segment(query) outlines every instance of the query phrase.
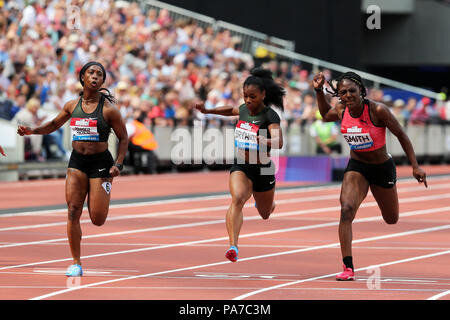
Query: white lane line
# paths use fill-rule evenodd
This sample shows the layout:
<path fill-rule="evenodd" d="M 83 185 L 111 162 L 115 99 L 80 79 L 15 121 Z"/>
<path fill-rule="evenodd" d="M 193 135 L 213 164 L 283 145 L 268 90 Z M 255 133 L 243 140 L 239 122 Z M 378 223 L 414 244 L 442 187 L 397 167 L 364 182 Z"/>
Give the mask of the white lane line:
<path fill-rule="evenodd" d="M 69 288 L 32 298 L 29 300 L 40 300 L 73 291 L 111 283 L 147 277 L 178 272 L 192 270 L 231 263 L 230 261 L 223 261 L 212 263 L 175 269 L 127 277 L 92 283 L 88 284 Z M 365 238 L 353 241 L 356 243 L 371 241 L 423 233 L 450 229 L 450 225 L 446 225 L 436 227 L 420 229 L 374 237 Z M 266 258 L 302 252 L 337 247 L 339 243 L 330 244 L 302 249 L 275 253 L 263 255 L 240 259 L 240 262 Z M 289 285 L 323 278 L 335 275 L 336 273 L 329 275 L 316 277 L 288 283 L 284 285 L 274 286 L 255 291 L 235 298 L 232 300 L 239 300 L 257 293 L 267 291 L 273 288 L 282 287 Z M 391 262 L 369 267 L 357 269 L 355 270 L 358 271 L 368 269 L 374 267 L 378 267 L 416 260 L 449 253 L 450 253 L 450 250 L 448 251 L 417 257 L 393 261 Z"/>
<path fill-rule="evenodd" d="M 244 294 L 234 298 L 231 300 L 242 300 L 254 295 L 258 294 L 272 290 L 281 288 L 297 284 L 302 283 L 334 276 L 339 273 L 333 273 L 329 274 L 310 278 L 291 282 L 273 286 L 261 289 Z M 393 261 L 376 265 L 355 269 L 355 271 L 361 271 L 373 268 L 378 268 L 386 266 L 408 262 L 424 259 L 435 257 L 437 256 L 449 254 L 450 250 L 446 250 L 448 251 L 444 251 L 410 258 L 398 260 Z M 433 230 L 431 231 L 436 231 L 450 228 L 450 224 L 446 226 L 443 226 L 439 229 Z M 363 242 L 368 240 L 365 239 L 355 240 L 358 242 Z"/>
<path fill-rule="evenodd" d="M 450 294 L 450 290 L 443 292 L 428 298 L 425 300 L 437 300 L 445 296 Z"/>
<path fill-rule="evenodd" d="M 96 254 L 81 257 L 82 259 L 95 258 L 114 255 L 141 252 L 153 250 L 184 246 L 188 246 L 214 242 L 228 240 L 228 237 L 220 237 L 218 238 L 208 239 L 170 244 L 134 249 Z M 314 229 L 333 226 L 337 226 L 340 222 L 331 222 L 329 223 L 303 226 L 290 228 L 286 228 L 254 233 L 240 235 L 240 238 L 247 238 L 279 233 Z M 413 216 L 418 215 L 450 211 L 450 206 L 430 209 L 418 210 L 402 213 L 401 217 Z M 51 260 L 45 261 L 35 262 L 18 265 L 0 267 L 0 270 L 4 270 L 16 268 L 61 262 L 69 261 L 73 258 L 64 258 L 62 259 Z M 368 217 L 354 220 L 353 223 L 359 223 L 373 221 L 382 220 L 382 217 L 378 216 Z M 291 251 L 296 253 L 296 250 Z"/>
<path fill-rule="evenodd" d="M 190 286 L 182 286 L 184 287 L 176 286 L 153 286 L 129 287 L 119 286 L 121 287 L 113 286 L 109 287 L 107 286 L 97 288 L 92 286 L 92 289 L 103 290 L 112 290 L 116 291 L 131 290 L 135 291 L 138 290 L 197 290 L 201 291 L 208 290 L 214 290 L 227 291 L 236 290 L 236 287 L 226 287 L 202 286 L 198 287 Z M 66 288 L 66 286 L 0 286 L 0 289 L 61 289 Z M 376 290 L 390 292 L 394 291 L 407 292 L 421 292 L 425 293 L 430 292 L 436 292 L 440 289 L 424 289 L 426 288 L 418 289 L 405 288 L 395 289 L 382 288 Z M 346 288 L 332 287 L 326 289 L 333 291 L 343 291 L 350 290 L 356 292 L 370 292 L 374 289 L 362 288 L 354 288 L 350 289 Z M 303 287 L 301 288 L 282 288 L 283 290 L 292 291 L 320 291 L 324 288 L 317 288 Z M 247 290 L 258 289 L 255 287 L 247 287 L 241 287 L 238 289 Z M 272 281 L 267 279 L 259 281 Z"/>
<path fill-rule="evenodd" d="M 107 221 L 112 221 L 125 220 L 139 218 L 147 218 L 170 215 L 194 213 L 225 210 L 228 209 L 229 205 L 222 206 L 218 206 L 200 208 L 173 210 L 138 214 L 125 214 L 127 215 L 109 217 Z M 305 197 L 290 199 L 284 199 L 276 200 L 276 204 L 284 204 L 306 202 L 339 199 L 339 194 L 332 194 L 330 195 L 325 195 Z M 27 229 L 51 227 L 66 225 L 66 221 L 61 222 L 38 224 L 0 228 L 0 232 L 5 231 L 26 230 Z M 410 187 L 399 189 L 399 193 L 417 191 L 423 189 L 423 186 Z M 450 184 L 441 184 L 433 186 L 433 190 L 438 190 L 443 189 L 447 190 L 450 186 Z M 81 219 L 80 222 L 82 224 L 91 222 L 91 219 Z M 298 193 L 291 190 L 282 190 L 276 193 L 284 193 L 284 191 L 288 191 L 288 193 Z M 246 204 L 243 208 L 252 208 L 254 204 Z M 132 207 L 134 205 L 125 205 L 128 207 Z M 400 198 L 400 203 L 403 201 Z"/>
<path fill-rule="evenodd" d="M 161 200 L 153 200 L 142 202 L 137 202 L 122 204 L 112 204 L 108 207 L 111 209 L 122 208 L 138 207 L 158 205 L 180 203 L 185 203 L 201 201 L 207 201 L 211 200 L 226 199 L 231 197 L 228 193 L 221 195 L 201 196 L 187 197 L 183 197 L 171 199 Z M 308 192 L 323 191 L 333 189 L 338 189 L 341 187 L 336 185 L 329 186 L 317 186 L 296 188 L 284 190 L 277 190 L 277 194 L 282 194 L 301 193 Z M 32 210 L 20 213 L 6 213 L 0 214 L 0 218 L 35 215 L 40 215 L 45 214 L 67 212 L 67 209 L 62 209 L 38 210 Z"/>
<path fill-rule="evenodd" d="M 222 223 L 225 221 L 221 219 L 217 220 L 166 226 L 149 228 L 138 229 L 107 233 L 83 236 L 83 239 L 97 238 L 111 236 L 119 236 L 127 234 L 133 234 L 147 232 L 166 230 L 181 228 L 193 227 L 214 224 Z M 300 210 L 278 213 L 273 217 L 283 217 L 295 215 L 299 215 L 340 210 L 340 206 L 335 206 L 333 207 L 329 207 L 314 209 Z M 0 249 L 4 248 L 52 243 L 62 241 L 66 241 L 67 237 L 62 238 L 17 243 L 9 243 L 11 244 L 0 245 Z M 440 194 L 436 195 L 419 197 L 405 198 L 399 200 L 400 203 L 410 203 L 428 201 L 439 199 L 450 198 L 450 194 Z M 180 210 L 156 213 L 153 215 L 162 216 L 172 214 L 182 214 L 188 211 L 195 211 L 198 209 L 190 209 L 186 210 Z M 377 206 L 377 204 L 374 200 L 373 202 L 367 202 L 362 204 L 360 208 Z M 253 216 L 244 218 L 245 221 L 252 220 L 259 220 L 260 216 Z M 202 208 L 201 211 L 211 211 L 219 207 L 212 207 L 210 208 Z M 294 199 L 287 199 L 287 201 L 296 200 Z M 278 201 L 276 203 L 283 201 L 284 200 Z"/>
<path fill-rule="evenodd" d="M 142 202 L 123 204 L 111 204 L 109 208 L 111 209 L 122 208 L 138 207 L 155 205 L 179 203 L 224 199 L 230 198 L 229 193 L 224 195 L 202 196 L 198 196 L 186 198 L 179 198 L 163 200 L 153 200 Z M 303 193 L 320 191 L 331 190 L 335 189 L 340 191 L 341 185 L 330 185 L 328 186 L 295 187 L 291 189 L 283 190 L 277 190 L 276 193 L 281 194 Z M 4 213 L 0 214 L 0 219 L 3 218 L 36 215 L 43 215 L 57 213 L 64 213 L 68 210 L 64 208 L 65 209 L 34 210 L 18 213 Z M 407 191 L 421 190 L 425 188 L 422 186 L 415 186 L 411 187 L 402 187 L 402 189 L 410 189 Z M 437 177 L 431 178 L 431 177 L 426 179 L 429 181 L 433 181 L 448 180 L 448 177 Z M 402 181 L 398 185 L 418 183 L 413 179 L 410 179 Z M 430 185 L 428 189 L 439 188 L 438 185 Z"/>
<path fill-rule="evenodd" d="M 172 215 L 195 213 L 207 212 L 225 210 L 229 209 L 229 205 L 225 205 L 221 206 L 218 206 L 188 209 L 172 210 L 156 212 L 137 214 L 126 214 L 121 216 L 111 217 L 108 218 L 108 221 L 112 221 L 125 220 L 139 218 L 148 218 Z M 281 204 L 301 202 L 320 201 L 332 199 L 336 199 L 339 197 L 335 195 L 329 195 L 325 196 L 320 196 L 290 199 L 277 200 L 276 203 Z M 65 221 L 63 222 L 50 223 L 42 224 L 21 226 L 0 228 L 0 231 L 9 231 L 30 229 L 37 228 L 50 227 L 64 225 L 68 223 Z M 92 221 L 89 219 L 82 219 L 79 223 L 89 223 Z M 243 208 L 252 208 L 255 206 L 252 204 L 246 204 Z"/>

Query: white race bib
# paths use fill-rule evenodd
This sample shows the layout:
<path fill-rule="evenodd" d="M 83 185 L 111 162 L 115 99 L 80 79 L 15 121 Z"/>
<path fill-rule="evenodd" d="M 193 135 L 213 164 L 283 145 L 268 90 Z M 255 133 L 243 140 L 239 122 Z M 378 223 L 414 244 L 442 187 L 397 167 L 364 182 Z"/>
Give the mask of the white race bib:
<path fill-rule="evenodd" d="M 374 143 L 372 138 L 369 133 L 344 133 L 343 136 L 349 145 L 351 150 L 358 150 L 367 149 L 372 147 Z"/>
<path fill-rule="evenodd" d="M 257 137 L 259 126 L 245 121 L 239 120 L 236 126 L 235 131 L 235 146 L 240 149 L 251 150 L 259 150 L 259 146 L 257 141 Z"/>
<path fill-rule="evenodd" d="M 99 134 L 97 130 L 97 120 L 88 118 L 72 118 L 70 124 L 71 129 L 72 133 L 72 137 L 73 141 L 99 141 Z"/>

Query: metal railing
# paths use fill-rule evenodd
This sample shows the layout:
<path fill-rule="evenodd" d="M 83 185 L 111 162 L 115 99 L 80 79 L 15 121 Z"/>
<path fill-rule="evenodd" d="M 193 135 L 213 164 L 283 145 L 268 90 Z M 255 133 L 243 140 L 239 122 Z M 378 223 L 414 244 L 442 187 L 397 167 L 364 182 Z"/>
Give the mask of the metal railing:
<path fill-rule="evenodd" d="M 321 67 L 342 73 L 349 71 L 357 72 L 363 79 L 372 82 L 372 87 L 378 88 L 382 85 L 395 88 L 425 96 L 438 100 L 442 100 L 442 98 L 438 93 L 422 88 L 389 79 L 358 70 L 333 63 L 308 56 L 295 52 L 295 42 L 270 36 L 266 34 L 220 20 L 185 9 L 178 7 L 156 0 L 143 0 L 137 1 L 140 5 L 142 10 L 146 11 L 151 8 L 158 10 L 167 9 L 172 20 L 185 19 L 192 19 L 201 27 L 211 26 L 216 32 L 224 30 L 229 30 L 233 36 L 241 37 L 242 51 L 253 54 L 257 47 L 264 47 L 269 51 L 275 53 L 276 55 L 311 64 L 313 72 L 317 72 Z"/>
<path fill-rule="evenodd" d="M 211 26 L 216 32 L 224 30 L 229 30 L 233 36 L 241 37 L 242 51 L 248 53 L 251 51 L 252 41 L 268 41 L 273 44 L 289 50 L 295 50 L 295 42 L 293 41 L 282 39 L 243 27 L 223 21 L 185 9 L 178 7 L 156 0 L 143 0 L 138 2 L 144 12 L 152 8 L 158 10 L 165 9 L 169 11 L 169 15 L 173 20 L 184 19 L 193 19 L 199 26 L 204 27 Z"/>
<path fill-rule="evenodd" d="M 257 47 L 263 47 L 280 57 L 288 58 L 294 61 L 299 61 L 303 63 L 308 63 L 312 65 L 312 70 L 314 73 L 318 72 L 320 67 L 344 73 L 350 71 L 352 71 L 360 75 L 363 79 L 371 81 L 374 88 L 378 88 L 383 85 L 415 93 L 438 100 L 442 100 L 442 97 L 438 93 L 425 89 L 382 77 L 358 70 L 333 63 L 297 53 L 286 49 L 280 48 L 260 42 L 254 41 L 252 44 L 252 53 L 254 53 Z"/>

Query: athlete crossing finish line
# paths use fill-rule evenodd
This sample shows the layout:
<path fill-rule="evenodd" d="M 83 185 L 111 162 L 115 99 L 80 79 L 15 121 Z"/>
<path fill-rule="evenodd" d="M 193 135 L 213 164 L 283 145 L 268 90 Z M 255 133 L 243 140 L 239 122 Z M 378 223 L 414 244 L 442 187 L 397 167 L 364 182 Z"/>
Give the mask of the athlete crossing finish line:
<path fill-rule="evenodd" d="M 232 201 L 226 215 L 226 223 L 230 246 L 225 255 L 230 261 L 234 262 L 238 261 L 238 240 L 243 221 L 243 215 L 242 210 L 247 200 L 253 195 L 256 207 L 261 217 L 266 220 L 274 210 L 275 174 L 275 166 L 269 157 L 271 148 L 282 148 L 283 142 L 279 116 L 269 105 L 273 105 L 283 110 L 283 97 L 286 91 L 273 81 L 270 70 L 256 68 L 251 71 L 251 75 L 244 81 L 243 88 L 244 104 L 238 107 L 224 106 L 211 109 L 206 109 L 203 102 L 195 104 L 195 108 L 201 112 L 226 116 L 240 116 L 235 129 L 235 145 L 238 151 L 237 159 L 231 168 L 229 182 Z"/>
<path fill-rule="evenodd" d="M 343 179 L 340 197 L 341 209 L 339 228 L 339 235 L 344 271 L 336 276 L 336 280 L 346 281 L 355 279 L 352 252 L 352 222 L 360 205 L 367 195 L 369 188 L 378 204 L 385 222 L 389 224 L 397 223 L 399 216 L 399 205 L 396 184 L 396 168 L 392 157 L 387 153 L 385 139 L 387 128 L 397 137 L 413 169 L 412 173 L 419 183 L 423 183 L 427 188 L 426 174 L 418 165 L 413 147 L 407 135 L 387 106 L 381 103 L 366 99 L 366 89 L 359 74 L 348 72 L 339 77 L 335 88 L 332 83 L 328 82 L 332 90 L 325 89 L 334 96 L 339 97 L 339 101 L 333 108 L 325 99 L 324 88 L 325 78 L 322 72 L 314 76 L 313 85 L 317 95 L 319 110 L 325 122 L 341 120 L 341 132 L 350 147 L 350 158 Z"/>
<path fill-rule="evenodd" d="M 109 208 L 112 180 L 119 175 L 128 146 L 128 138 L 125 125 L 119 111 L 114 105 L 115 99 L 106 88 L 101 88 L 106 78 L 106 72 L 103 66 L 98 62 L 93 61 L 84 65 L 79 74 L 79 79 L 84 89 L 80 94 L 80 98 L 67 102 L 60 113 L 53 120 L 33 129 L 29 127 L 19 126 L 17 131 L 19 135 L 48 134 L 58 129 L 71 118 L 70 125 L 72 132 L 72 146 L 73 150 L 68 165 L 65 190 L 68 209 L 67 233 L 74 264 L 67 269 L 66 276 L 83 276 L 83 271 L 81 265 L 81 234 L 80 219 L 86 196 L 88 200 L 88 210 L 93 225 L 102 226 L 106 220 Z M 119 141 L 117 156 L 115 163 L 109 151 L 107 142 L 112 127 Z"/>

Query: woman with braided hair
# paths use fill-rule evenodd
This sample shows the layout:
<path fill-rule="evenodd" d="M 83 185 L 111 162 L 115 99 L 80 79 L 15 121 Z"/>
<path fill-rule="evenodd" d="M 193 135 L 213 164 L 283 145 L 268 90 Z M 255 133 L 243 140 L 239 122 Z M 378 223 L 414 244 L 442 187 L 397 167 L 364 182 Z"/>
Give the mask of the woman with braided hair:
<path fill-rule="evenodd" d="M 52 120 L 38 127 L 34 128 L 18 126 L 18 135 L 48 134 L 58 129 L 70 119 L 70 125 L 72 132 L 72 152 L 68 166 L 65 191 L 68 208 L 67 233 L 71 252 L 73 259 L 73 265 L 69 266 L 66 276 L 83 276 L 80 254 L 81 234 L 80 219 L 86 197 L 87 197 L 88 209 L 92 223 L 97 226 L 101 226 L 106 220 L 109 208 L 111 188 L 113 178 L 119 176 L 128 145 L 128 138 L 126 128 L 119 111 L 114 105 L 114 99 L 106 88 L 101 88 L 106 78 L 106 71 L 101 63 L 93 61 L 83 65 L 79 75 L 79 80 L 83 87 L 79 99 L 68 101 L 58 115 Z M 112 127 L 119 141 L 117 156 L 115 162 L 108 149 L 108 138 Z"/>
<path fill-rule="evenodd" d="M 396 184 L 396 170 L 394 161 L 386 149 L 385 137 L 387 128 L 397 137 L 412 167 L 412 175 L 427 188 L 426 174 L 418 165 L 413 147 L 408 137 L 394 116 L 384 104 L 370 100 L 366 98 L 366 89 L 360 76 L 353 72 L 347 72 L 337 79 L 336 87 L 329 81 L 332 91 L 326 90 L 334 96 L 339 97 L 339 102 L 333 107 L 326 101 L 323 86 L 325 82 L 325 76 L 321 72 L 313 77 L 313 85 L 316 92 L 319 109 L 324 121 L 341 121 L 341 132 L 350 147 L 350 159 L 344 174 L 340 195 L 341 213 L 339 227 L 339 237 L 343 262 L 343 272 L 336 276 L 336 280 L 346 281 L 355 279 L 352 252 L 352 222 L 360 205 L 367 195 L 369 187 L 378 205 L 384 220 L 387 224 L 395 224 L 399 217 L 399 205 Z"/>
<path fill-rule="evenodd" d="M 226 224 L 229 237 L 230 248 L 226 252 L 225 257 L 234 263 L 238 260 L 238 239 L 243 220 L 243 214 L 242 210 L 247 200 L 253 195 L 256 207 L 261 217 L 266 220 L 274 210 L 275 174 L 275 167 L 269 156 L 271 148 L 278 149 L 282 148 L 283 142 L 279 115 L 270 107 L 273 105 L 283 110 L 283 98 L 285 90 L 274 81 L 270 71 L 262 68 L 256 68 L 251 71 L 251 75 L 244 81 L 243 88 L 244 104 L 237 106 L 223 106 L 212 109 L 206 109 L 203 102 L 195 104 L 196 109 L 203 113 L 219 114 L 225 116 L 239 116 L 235 131 L 235 145 L 237 149 L 237 158 L 230 170 L 229 184 L 232 200 L 226 215 Z"/>

